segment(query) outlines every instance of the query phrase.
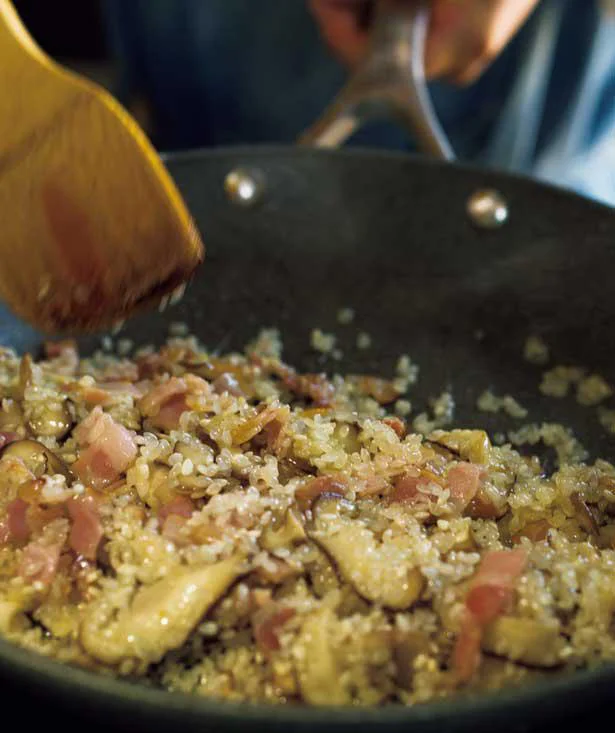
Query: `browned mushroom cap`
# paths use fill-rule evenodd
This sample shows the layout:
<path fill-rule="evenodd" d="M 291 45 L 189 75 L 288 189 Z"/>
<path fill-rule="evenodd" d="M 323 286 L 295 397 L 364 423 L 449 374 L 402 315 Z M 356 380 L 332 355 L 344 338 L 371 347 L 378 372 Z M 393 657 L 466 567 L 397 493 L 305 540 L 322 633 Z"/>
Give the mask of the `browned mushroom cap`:
<path fill-rule="evenodd" d="M 370 530 L 342 509 L 342 502 L 335 499 L 323 498 L 316 503 L 313 510 L 314 516 L 313 526 L 309 534 L 310 538 L 324 550 L 334 562 L 341 577 L 354 588 L 356 592 L 366 600 L 394 609 L 406 609 L 412 606 L 419 598 L 425 586 L 425 580 L 419 569 L 401 562 L 392 563 L 389 556 Z"/>
<path fill-rule="evenodd" d="M 37 441 L 29 439 L 25 439 L 9 443 L 0 450 L 0 457 L 9 456 L 20 459 L 24 464 L 37 478 L 46 475 L 62 474 L 68 480 L 73 478 L 72 473 L 66 464 L 53 452 Z"/>

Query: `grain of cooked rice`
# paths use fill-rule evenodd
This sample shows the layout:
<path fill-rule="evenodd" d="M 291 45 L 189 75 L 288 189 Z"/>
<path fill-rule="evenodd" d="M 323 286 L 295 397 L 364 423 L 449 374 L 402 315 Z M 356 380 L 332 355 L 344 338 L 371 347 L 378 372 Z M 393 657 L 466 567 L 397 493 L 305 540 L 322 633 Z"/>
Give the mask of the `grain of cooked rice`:
<path fill-rule="evenodd" d="M 398 399 L 395 403 L 395 411 L 398 416 L 404 417 L 410 414 L 412 410 L 411 402 L 405 399 Z"/>
<path fill-rule="evenodd" d="M 477 399 L 477 408 L 482 411 L 496 413 L 503 411 L 512 417 L 520 419 L 527 417 L 528 411 L 521 405 L 511 395 L 506 395 L 502 397 L 498 397 L 489 390 L 485 390 Z"/>
<path fill-rule="evenodd" d="M 549 362 L 550 355 L 549 348 L 545 341 L 539 336 L 533 335 L 528 337 L 524 345 L 524 358 L 530 363 L 538 365 L 544 365 Z"/>
<path fill-rule="evenodd" d="M 571 387 L 579 383 L 584 375 L 584 369 L 573 366 L 557 366 L 543 374 L 540 390 L 544 395 L 557 398 L 564 398 L 569 392 Z"/>
<path fill-rule="evenodd" d="M 399 377 L 405 379 L 408 385 L 412 385 L 417 382 L 419 374 L 419 366 L 412 361 L 408 355 L 403 355 L 397 360 L 396 371 Z"/>
<path fill-rule="evenodd" d="M 329 354 L 333 352 L 336 341 L 336 336 L 333 334 L 325 333 L 319 329 L 313 329 L 310 338 L 310 343 L 312 348 L 317 351 L 324 354 Z"/>
<path fill-rule="evenodd" d="M 126 356 L 130 353 L 132 349 L 134 344 L 132 340 L 124 338 L 126 339 L 120 339 L 118 340 L 116 348 L 118 355 L 122 356 Z"/>
<path fill-rule="evenodd" d="M 577 400 L 581 405 L 588 406 L 595 406 L 609 397 L 613 394 L 613 390 L 603 377 L 597 374 L 592 374 L 582 379 L 577 386 Z"/>
<path fill-rule="evenodd" d="M 598 413 L 599 421 L 605 430 L 610 433 L 615 434 L 615 410 L 609 409 L 602 407 L 598 407 Z"/>
<path fill-rule="evenodd" d="M 337 314 L 337 321 L 342 325 L 347 325 L 353 322 L 355 318 L 355 312 L 353 308 L 346 307 L 339 310 Z"/>
<path fill-rule="evenodd" d="M 172 337 L 181 337 L 189 335 L 189 330 L 188 325 L 184 322 L 172 322 L 169 327 L 169 335 Z"/>

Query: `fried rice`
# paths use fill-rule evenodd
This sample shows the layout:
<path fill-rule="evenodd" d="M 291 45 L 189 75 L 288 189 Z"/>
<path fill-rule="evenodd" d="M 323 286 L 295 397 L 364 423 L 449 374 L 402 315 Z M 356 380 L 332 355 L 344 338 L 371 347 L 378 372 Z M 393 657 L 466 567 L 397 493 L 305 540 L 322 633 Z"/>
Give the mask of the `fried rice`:
<path fill-rule="evenodd" d="M 11 642 L 62 662 L 172 690 L 230 700 L 319 705 L 412 705 L 456 694 L 491 690 L 595 665 L 615 658 L 615 468 L 604 460 L 589 464 L 568 430 L 554 425 L 525 426 L 516 432 L 516 443 L 544 441 L 558 449 L 559 467 L 549 475 L 538 457 L 523 454 L 510 443 L 494 446 L 484 431 L 441 428 L 450 398 L 433 420 L 422 419 L 428 434 L 415 432 L 400 415 L 411 410 L 404 390 L 417 376 L 406 357 L 392 380 L 366 375 L 301 374 L 282 361 L 276 336 L 270 332 L 240 355 L 212 356 L 191 337 L 176 337 L 158 351 L 146 350 L 129 357 L 130 344 L 122 345 L 121 356 L 101 353 L 82 359 L 71 342 L 49 344 L 46 356 L 37 362 L 4 349 L 0 353 L 0 633 Z"/>

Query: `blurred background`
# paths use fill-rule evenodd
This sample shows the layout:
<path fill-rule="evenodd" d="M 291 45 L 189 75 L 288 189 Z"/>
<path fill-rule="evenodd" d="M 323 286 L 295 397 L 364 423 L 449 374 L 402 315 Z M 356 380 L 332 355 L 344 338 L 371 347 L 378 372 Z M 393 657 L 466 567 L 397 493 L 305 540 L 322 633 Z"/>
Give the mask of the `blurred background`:
<path fill-rule="evenodd" d="M 41 0 L 14 0 L 14 4 L 32 34 L 43 49 L 56 59 L 73 63 L 108 83 L 112 80 L 112 70 L 101 9 L 100 0 L 53 0 L 53 2 L 41 2 Z"/>
<path fill-rule="evenodd" d="M 41 2 L 41 0 L 14 0 L 14 4 L 30 32 L 42 48 L 55 59 L 102 85 L 115 93 L 118 83 L 118 73 L 110 50 L 107 29 L 103 18 L 102 5 L 103 0 L 53 0 L 53 2 Z M 140 119 L 141 123 L 147 125 L 147 119 Z"/>
<path fill-rule="evenodd" d="M 13 0 L 35 41 L 52 57 L 106 87 L 130 110 L 158 148 L 164 150 L 244 143 L 294 143 L 298 135 L 317 119 L 345 81 L 346 73 L 321 40 L 305 0 L 52 0 Z M 436 82 L 429 85 L 438 116 L 460 160 L 527 174 L 615 205 L 615 0 L 541 0 L 527 22 L 480 79 L 466 88 Z M 414 151 L 414 143 L 395 123 L 369 124 L 349 144 Z"/>

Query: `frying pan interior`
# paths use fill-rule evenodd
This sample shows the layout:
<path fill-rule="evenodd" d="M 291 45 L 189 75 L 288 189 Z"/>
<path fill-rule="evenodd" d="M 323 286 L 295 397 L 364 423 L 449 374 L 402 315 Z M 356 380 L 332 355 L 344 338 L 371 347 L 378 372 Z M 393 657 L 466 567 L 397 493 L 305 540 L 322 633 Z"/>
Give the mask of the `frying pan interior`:
<path fill-rule="evenodd" d="M 539 334 L 551 348 L 552 364 L 581 365 L 613 382 L 615 299 L 611 291 L 615 268 L 615 215 L 610 209 L 561 191 L 521 179 L 402 156 L 356 151 L 329 152 L 282 148 L 213 151 L 172 157 L 167 162 L 205 236 L 207 261 L 180 304 L 161 313 L 143 314 L 125 325 L 120 336 L 141 344 L 164 342 L 171 322 L 184 322 L 207 346 L 223 351 L 242 348 L 263 326 L 280 328 L 286 360 L 303 369 L 392 375 L 399 355 L 408 354 L 420 367 L 420 377 L 409 397 L 416 412 L 426 407 L 430 398 L 450 388 L 456 402 L 455 423 L 504 433 L 520 425 L 513 418 L 476 412 L 476 397 L 487 388 L 499 395 L 511 394 L 530 411 L 524 422 L 561 422 L 572 427 L 591 455 L 614 459 L 614 442 L 600 425 L 595 408 L 580 407 L 573 398 L 558 400 L 542 397 L 538 388 L 543 368 L 529 363 L 522 356 L 526 337 Z M 477 229 L 468 216 L 465 204 L 472 193 L 486 187 L 498 189 L 509 206 L 509 218 L 500 229 Z M 263 187 L 259 200 L 252 206 L 240 206 L 228 199 L 223 184 L 227 173 L 240 168 L 255 172 Z M 408 711 L 380 718 L 378 727 L 430 721 L 441 730 L 461 730 L 447 708 L 430 706 L 420 713 Z M 1 311 L 0 344 L 36 351 L 41 336 Z M 336 333 L 344 358 L 329 363 L 309 348 L 313 328 Z M 597 694 L 611 670 L 592 678 L 581 675 L 571 688 Z M 344 713 L 333 721 L 339 728 L 377 719 Z M 354 323 L 343 326 L 337 322 L 338 310 L 347 306 L 356 311 Z M 267 726 L 277 721 L 294 730 L 300 723 L 277 711 Z M 372 347 L 361 350 L 355 345 L 359 330 L 371 335 Z M 216 731 L 241 719 L 241 712 L 217 719 Z M 485 709 L 498 716 L 506 708 L 497 696 Z M 100 347 L 100 336 L 82 339 L 84 352 Z M 318 720 L 312 712 L 303 719 L 311 726 Z M 570 694 L 566 705 L 581 697 Z"/>

